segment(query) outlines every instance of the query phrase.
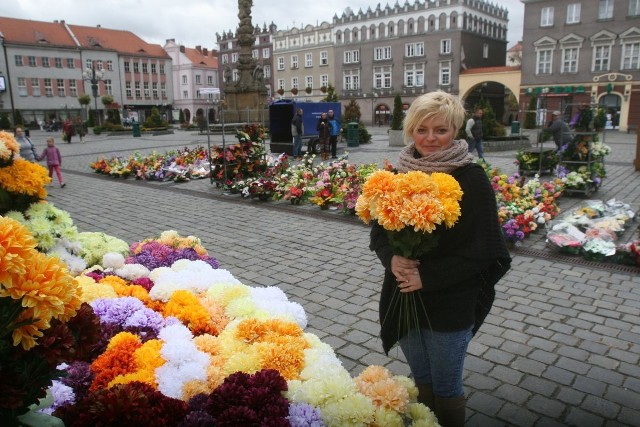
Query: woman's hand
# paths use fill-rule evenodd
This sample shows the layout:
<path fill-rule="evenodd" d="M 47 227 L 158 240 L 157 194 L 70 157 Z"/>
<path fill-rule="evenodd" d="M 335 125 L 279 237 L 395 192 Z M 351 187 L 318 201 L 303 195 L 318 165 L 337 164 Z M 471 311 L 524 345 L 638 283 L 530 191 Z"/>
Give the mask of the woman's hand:
<path fill-rule="evenodd" d="M 412 292 L 423 288 L 420 275 L 418 269 L 419 261 L 406 258 L 398 255 L 394 255 L 391 260 L 391 270 L 397 281 L 401 292 Z"/>

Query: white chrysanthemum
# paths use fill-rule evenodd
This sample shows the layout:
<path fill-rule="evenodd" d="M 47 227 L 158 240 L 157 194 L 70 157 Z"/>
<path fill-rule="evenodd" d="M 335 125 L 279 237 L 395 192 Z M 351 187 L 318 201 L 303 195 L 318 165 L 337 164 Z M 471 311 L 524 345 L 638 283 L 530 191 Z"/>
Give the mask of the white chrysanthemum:
<path fill-rule="evenodd" d="M 180 289 L 174 284 L 169 283 L 165 283 L 161 284 L 155 283 L 153 287 L 149 292 L 149 297 L 153 300 L 157 301 L 168 302 L 171 297 L 175 291 Z"/>
<path fill-rule="evenodd" d="M 140 278 L 144 278 L 148 277 L 150 272 L 144 265 L 138 264 L 126 264 L 121 268 L 115 269 L 114 273 L 123 278 L 127 280 L 132 281 Z"/>
<path fill-rule="evenodd" d="M 172 271 L 171 268 L 167 267 L 161 267 L 154 269 L 150 272 L 149 277 L 154 283 L 157 281 L 158 277 L 164 274 L 168 271 Z"/>
<path fill-rule="evenodd" d="M 103 255 L 102 260 L 102 265 L 104 268 L 121 269 L 125 264 L 125 258 L 121 253 L 110 252 Z"/>
<path fill-rule="evenodd" d="M 193 335 L 187 327 L 180 323 L 181 324 L 176 324 L 167 326 L 160 331 L 158 335 L 160 339 L 164 340 L 166 342 L 170 342 L 176 340 L 189 340 L 193 338 Z"/>

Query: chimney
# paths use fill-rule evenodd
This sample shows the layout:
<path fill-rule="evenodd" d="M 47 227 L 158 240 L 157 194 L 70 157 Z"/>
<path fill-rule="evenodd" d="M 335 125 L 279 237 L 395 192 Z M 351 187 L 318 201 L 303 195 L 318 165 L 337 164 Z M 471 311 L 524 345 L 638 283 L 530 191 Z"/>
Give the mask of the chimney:
<path fill-rule="evenodd" d="M 184 45 L 180 45 L 180 51 L 181 53 L 185 53 L 185 47 Z"/>
<path fill-rule="evenodd" d="M 198 52 L 202 53 L 202 50 L 201 45 L 197 45 L 195 48 Z"/>
<path fill-rule="evenodd" d="M 202 54 L 205 56 L 208 56 L 208 52 L 207 48 L 203 48 L 202 50 Z"/>

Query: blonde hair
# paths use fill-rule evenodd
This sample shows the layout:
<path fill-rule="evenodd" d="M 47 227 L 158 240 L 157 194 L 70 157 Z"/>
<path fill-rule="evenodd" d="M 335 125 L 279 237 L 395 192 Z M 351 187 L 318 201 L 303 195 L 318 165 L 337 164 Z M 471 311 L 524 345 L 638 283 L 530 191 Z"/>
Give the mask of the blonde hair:
<path fill-rule="evenodd" d="M 421 125 L 424 120 L 439 117 L 446 121 L 454 128 L 456 133 L 463 124 L 465 116 L 465 109 L 463 104 L 459 97 L 440 90 L 421 95 L 411 103 L 403 122 L 404 137 L 405 141 L 410 141 L 414 130 Z"/>

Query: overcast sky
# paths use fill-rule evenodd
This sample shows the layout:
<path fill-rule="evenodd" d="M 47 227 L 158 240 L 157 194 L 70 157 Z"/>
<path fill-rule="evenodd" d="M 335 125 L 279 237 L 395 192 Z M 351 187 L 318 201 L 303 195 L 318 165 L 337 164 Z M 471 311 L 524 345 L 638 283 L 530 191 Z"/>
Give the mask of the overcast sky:
<path fill-rule="evenodd" d="M 212 49 L 217 47 L 215 34 L 230 30 L 235 31 L 238 24 L 238 0 L 74 0 L 0 0 L 0 16 L 51 22 L 55 20 L 62 20 L 75 25 L 93 26 L 100 25 L 106 28 L 131 31 L 149 43 L 164 45 L 167 39 L 175 39 L 177 43 L 190 47 L 198 45 Z M 357 0 L 348 0 L 344 2 L 309 0 L 253 0 L 252 23 L 261 27 L 265 24 L 275 23 L 280 30 L 310 24 L 315 25 L 324 21 L 331 22 L 335 14 L 341 15 L 344 10 L 340 3 L 350 6 L 356 14 L 360 8 L 365 12 L 369 6 L 374 10 L 379 2 L 383 8 L 388 2 L 391 6 L 397 1 Z M 523 4 L 518 0 L 503 0 L 499 2 L 509 10 L 508 48 L 522 38 Z M 404 0 L 397 0 L 403 5 Z"/>

